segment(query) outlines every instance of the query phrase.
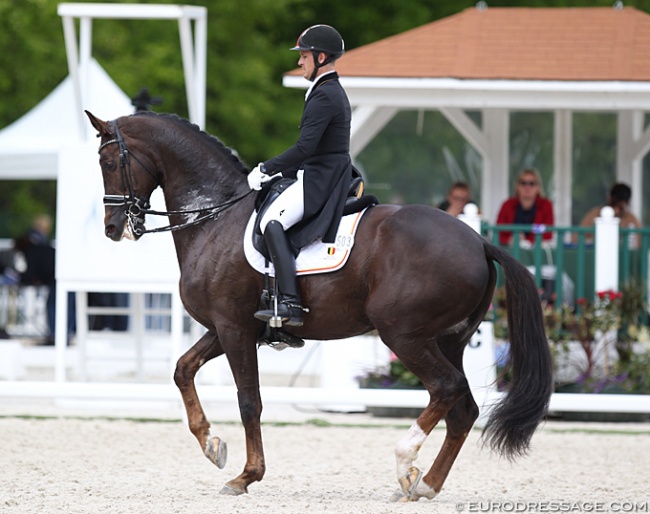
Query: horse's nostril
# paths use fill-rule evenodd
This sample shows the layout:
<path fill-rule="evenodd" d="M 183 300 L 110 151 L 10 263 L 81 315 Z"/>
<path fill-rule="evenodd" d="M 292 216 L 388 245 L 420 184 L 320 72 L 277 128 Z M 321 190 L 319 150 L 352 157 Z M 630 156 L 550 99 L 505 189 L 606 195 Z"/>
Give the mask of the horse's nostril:
<path fill-rule="evenodd" d="M 111 225 L 113 224 L 106 226 L 105 231 L 105 236 L 109 238 L 113 238 L 112 237 L 115 233 L 116 230 L 115 225 Z"/>

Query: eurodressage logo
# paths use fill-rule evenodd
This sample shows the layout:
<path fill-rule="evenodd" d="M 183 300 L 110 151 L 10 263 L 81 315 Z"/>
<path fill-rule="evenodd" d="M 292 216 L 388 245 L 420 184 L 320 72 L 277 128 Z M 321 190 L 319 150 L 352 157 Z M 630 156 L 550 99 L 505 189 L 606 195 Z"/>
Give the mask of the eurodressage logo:
<path fill-rule="evenodd" d="M 457 503 L 455 508 L 459 512 L 497 512 L 520 513 L 539 512 L 554 513 L 558 512 L 620 513 L 640 512 L 649 513 L 649 501 L 638 502 L 634 501 L 612 501 L 608 502 L 588 501 L 542 501 L 538 502 L 516 501 L 477 501 L 479 502 Z"/>

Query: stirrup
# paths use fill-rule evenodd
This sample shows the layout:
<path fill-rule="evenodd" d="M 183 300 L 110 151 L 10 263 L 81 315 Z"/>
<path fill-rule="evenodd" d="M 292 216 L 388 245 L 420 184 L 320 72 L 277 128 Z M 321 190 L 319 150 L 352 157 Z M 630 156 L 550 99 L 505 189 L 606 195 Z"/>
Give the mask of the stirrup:
<path fill-rule="evenodd" d="M 275 328 L 280 328 L 284 322 L 289 326 L 303 326 L 303 312 L 309 312 L 309 309 L 288 301 L 283 301 L 277 302 L 274 297 L 273 309 L 265 309 L 257 311 L 253 316 L 258 319 L 269 323 L 270 327 Z"/>
<path fill-rule="evenodd" d="M 304 347 L 305 343 L 303 339 L 294 336 L 280 329 L 276 329 L 271 327 L 267 324 L 263 333 L 258 339 L 258 345 L 263 346 L 265 345 L 270 347 L 277 351 L 281 351 L 287 348 L 291 348 L 298 349 Z"/>

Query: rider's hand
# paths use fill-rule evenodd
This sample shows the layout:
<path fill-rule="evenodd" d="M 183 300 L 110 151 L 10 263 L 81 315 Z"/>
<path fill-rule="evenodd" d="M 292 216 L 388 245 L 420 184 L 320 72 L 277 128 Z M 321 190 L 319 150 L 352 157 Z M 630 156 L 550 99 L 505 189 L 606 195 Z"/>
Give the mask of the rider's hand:
<path fill-rule="evenodd" d="M 262 184 L 272 179 L 270 175 L 263 173 L 261 168 L 264 164 L 260 163 L 249 173 L 247 179 L 249 187 L 254 190 L 261 190 Z"/>

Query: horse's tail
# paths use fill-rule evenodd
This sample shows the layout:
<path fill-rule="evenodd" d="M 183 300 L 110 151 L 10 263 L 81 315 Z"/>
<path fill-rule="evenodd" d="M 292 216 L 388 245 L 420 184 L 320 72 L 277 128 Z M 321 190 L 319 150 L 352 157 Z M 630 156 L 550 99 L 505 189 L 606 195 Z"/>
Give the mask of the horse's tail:
<path fill-rule="evenodd" d="M 506 303 L 510 348 L 508 362 L 512 377 L 509 389 L 502 400 L 493 408 L 483 432 L 483 436 L 490 447 L 495 451 L 511 459 L 524 454 L 528 451 L 531 437 L 539 424 L 545 417 L 553 387 L 552 370 L 552 362 L 548 343 L 545 333 L 540 299 L 532 274 L 519 262 L 506 251 L 485 241 L 484 247 L 487 258 L 499 263 L 504 271 L 506 282 Z"/>

